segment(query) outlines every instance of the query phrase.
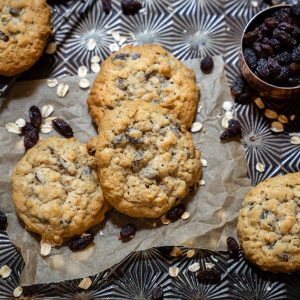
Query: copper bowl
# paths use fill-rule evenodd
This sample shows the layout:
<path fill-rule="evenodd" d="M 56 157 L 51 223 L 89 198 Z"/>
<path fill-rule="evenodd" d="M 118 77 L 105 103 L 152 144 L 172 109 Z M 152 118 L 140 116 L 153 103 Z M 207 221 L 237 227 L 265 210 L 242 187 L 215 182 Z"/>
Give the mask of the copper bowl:
<path fill-rule="evenodd" d="M 255 15 L 249 22 L 246 26 L 243 33 L 242 37 L 239 57 L 240 65 L 241 72 L 250 85 L 254 87 L 258 92 L 262 96 L 271 98 L 275 100 L 284 100 L 294 98 L 300 95 L 300 86 L 292 87 L 282 87 L 273 85 L 264 81 L 254 74 L 246 62 L 244 58 L 243 51 L 244 49 L 243 44 L 243 40 L 245 33 L 251 31 L 262 23 L 265 18 L 269 17 L 276 11 L 282 8 L 289 7 L 292 5 L 278 5 L 266 9 Z"/>

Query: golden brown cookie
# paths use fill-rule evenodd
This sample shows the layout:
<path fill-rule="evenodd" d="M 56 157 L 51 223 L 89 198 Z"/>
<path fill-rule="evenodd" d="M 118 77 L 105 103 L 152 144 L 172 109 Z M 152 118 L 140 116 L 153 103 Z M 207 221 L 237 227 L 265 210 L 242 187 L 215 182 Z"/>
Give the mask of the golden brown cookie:
<path fill-rule="evenodd" d="M 0 0 L 0 75 L 9 76 L 13 76 L 22 73 L 31 67 L 41 56 L 46 45 L 48 37 L 51 32 L 50 22 L 51 16 L 51 12 L 45 0 Z"/>
<path fill-rule="evenodd" d="M 88 100 L 88 104 L 93 121 L 99 126 L 104 110 L 113 108 L 121 103 L 125 100 L 142 100 L 156 104 L 168 109 L 188 128 L 190 127 L 195 115 L 199 98 L 199 91 L 196 84 L 194 71 L 188 68 L 167 51 L 158 45 L 149 44 L 145 45 L 135 46 L 130 45 L 111 55 L 101 66 L 101 70 L 94 83 Z"/>
<path fill-rule="evenodd" d="M 245 255 L 250 261 L 259 266 L 263 270 L 275 272 L 292 272 L 300 269 L 300 173 L 295 173 L 276 177 L 266 180 L 255 187 L 248 193 L 242 205 L 239 215 L 237 227 L 240 243 Z"/>
<path fill-rule="evenodd" d="M 100 182 L 104 196 L 109 203 L 119 211 L 133 217 L 156 218 L 167 212 L 171 208 L 179 204 L 198 183 L 201 173 L 200 152 L 194 148 L 192 136 L 178 120 L 168 110 L 144 101 L 124 101 L 121 105 L 106 113 L 101 121 L 101 128 L 96 148 L 96 159 L 98 166 Z"/>
<path fill-rule="evenodd" d="M 91 227 L 99 223 L 104 219 L 104 215 L 108 209 L 108 205 L 105 201 L 99 184 L 94 157 L 88 155 L 86 145 L 78 143 L 74 138 L 70 139 L 64 139 L 55 137 L 51 137 L 40 141 L 36 146 L 29 150 L 16 166 L 12 179 L 13 197 L 17 213 L 21 219 L 25 224 L 27 230 L 35 232 L 41 235 L 43 242 L 47 242 L 53 245 L 61 245 L 64 238 L 70 237 L 81 234 Z"/>

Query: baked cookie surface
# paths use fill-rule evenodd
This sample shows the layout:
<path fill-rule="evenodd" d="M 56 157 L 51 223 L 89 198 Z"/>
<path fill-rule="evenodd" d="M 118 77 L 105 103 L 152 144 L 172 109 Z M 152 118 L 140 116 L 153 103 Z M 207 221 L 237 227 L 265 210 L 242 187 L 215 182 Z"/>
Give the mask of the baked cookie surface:
<path fill-rule="evenodd" d="M 0 0 L 0 75 L 9 76 L 13 76 L 21 73 L 30 68 L 41 56 L 46 45 L 48 36 L 51 32 L 50 22 L 51 12 L 45 0 Z"/>
<path fill-rule="evenodd" d="M 264 270 L 276 272 L 292 272 L 300 269 L 300 173 L 295 173 L 276 177 L 266 180 L 255 187 L 247 194 L 240 210 L 237 227 L 240 243 L 245 255 L 249 260 L 257 265 Z"/>
<path fill-rule="evenodd" d="M 88 155 L 85 144 L 78 143 L 74 138 L 70 139 L 63 139 L 55 137 L 42 140 L 35 146 L 27 152 L 17 165 L 14 171 L 12 179 L 13 199 L 17 213 L 24 223 L 27 230 L 35 232 L 41 235 L 42 241 L 51 243 L 53 245 L 62 245 L 64 237 L 70 237 L 84 233 L 87 229 L 101 222 L 104 218 L 104 214 L 108 209 L 108 205 L 105 201 L 100 187 L 96 169 L 95 158 Z"/>
<path fill-rule="evenodd" d="M 188 68 L 167 51 L 158 45 L 149 44 L 138 46 L 126 46 L 119 51 L 111 55 L 107 60 L 102 63 L 100 72 L 95 80 L 88 99 L 88 104 L 93 121 L 98 125 L 103 115 L 104 109 L 111 109 L 118 105 L 125 100 L 142 100 L 154 103 L 168 109 L 188 128 L 190 127 L 195 115 L 199 98 L 199 91 L 195 81 L 195 76 L 194 71 Z"/>
<path fill-rule="evenodd" d="M 191 189 L 197 185 L 201 174 L 200 152 L 194 148 L 192 136 L 168 110 L 156 105 L 142 101 L 124 101 L 121 105 L 106 113 L 101 121 L 101 128 L 96 147 L 96 158 L 101 186 L 105 198 L 112 206 L 122 213 L 134 217 L 157 218 L 182 201 Z"/>

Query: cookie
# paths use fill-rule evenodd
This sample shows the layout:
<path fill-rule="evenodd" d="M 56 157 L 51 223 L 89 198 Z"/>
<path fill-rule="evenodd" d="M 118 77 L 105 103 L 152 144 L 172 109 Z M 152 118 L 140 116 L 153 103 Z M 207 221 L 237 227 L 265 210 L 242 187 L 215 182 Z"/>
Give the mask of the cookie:
<path fill-rule="evenodd" d="M 108 209 L 108 205 L 105 201 L 100 187 L 96 169 L 95 158 L 88 155 L 85 144 L 78 143 L 74 138 L 70 139 L 64 139 L 55 137 L 51 137 L 40 141 L 37 145 L 30 149 L 18 163 L 13 173 L 12 182 L 13 199 L 17 213 L 24 223 L 27 230 L 40 234 L 43 241 L 56 245 L 62 245 L 64 238 L 70 237 L 81 234 L 91 227 L 101 222 L 104 218 L 104 214 Z"/>
<path fill-rule="evenodd" d="M 179 204 L 198 183 L 201 173 L 200 152 L 195 149 L 191 134 L 185 128 L 180 121 L 170 114 L 168 110 L 157 105 L 141 101 L 124 101 L 121 105 L 110 111 L 107 111 L 101 121 L 101 128 L 96 147 L 96 158 L 100 182 L 104 196 L 109 203 L 120 212 L 133 217 L 158 218 L 171 208 Z"/>
<path fill-rule="evenodd" d="M 252 189 L 246 196 L 239 214 L 237 227 L 240 243 L 246 257 L 255 264 L 265 271 L 280 272 L 292 272 L 300 269 L 300 173 L 296 173 L 275 177 L 264 181 Z"/>
<path fill-rule="evenodd" d="M 47 42 L 48 37 L 51 32 L 50 22 L 51 16 L 51 12 L 45 0 L 0 0 L 0 75 L 9 76 L 13 76 L 21 73 L 25 71 L 35 64 L 42 54 Z"/>
<path fill-rule="evenodd" d="M 195 76 L 194 71 L 188 68 L 167 51 L 162 48 L 158 45 L 148 44 L 149 45 L 131 46 L 133 45 L 126 46 L 119 51 L 113 54 L 105 61 L 101 64 L 101 70 L 96 79 L 91 90 L 88 100 L 88 104 L 93 121 L 98 125 L 106 109 L 111 109 L 119 105 L 125 100 L 142 100 L 154 103 L 168 109 L 189 129 L 195 116 L 199 98 L 199 91 L 195 81 Z"/>

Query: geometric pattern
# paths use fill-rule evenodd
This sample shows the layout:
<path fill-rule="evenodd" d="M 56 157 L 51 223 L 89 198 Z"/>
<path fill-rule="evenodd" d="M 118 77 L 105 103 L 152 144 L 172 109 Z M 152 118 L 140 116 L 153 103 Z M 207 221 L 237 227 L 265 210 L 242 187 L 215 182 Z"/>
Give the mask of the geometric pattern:
<path fill-rule="evenodd" d="M 97 54 L 102 62 L 110 53 L 109 45 L 115 42 L 111 32 L 118 31 L 128 44 L 159 43 L 182 60 L 209 55 L 223 55 L 228 82 L 231 82 L 239 74 L 238 59 L 241 34 L 246 23 L 260 10 L 267 7 L 271 1 L 255 0 L 140 0 L 143 5 L 141 12 L 133 16 L 126 16 L 120 12 L 120 0 L 112 0 L 112 10 L 108 16 L 103 12 L 101 0 L 66 0 L 62 1 L 48 0 L 53 9 L 52 25 L 55 32 L 54 39 L 58 48 L 54 55 L 45 54 L 31 70 L 23 74 L 18 80 L 59 77 L 77 74 L 78 67 L 82 65 L 90 66 L 90 59 Z M 166 299 L 300 299 L 299 274 L 281 276 L 264 272 L 256 268 L 244 259 L 242 255 L 236 260 L 231 260 L 227 252 L 215 252 L 198 249 L 194 258 L 187 258 L 185 253 L 188 249 L 182 248 L 183 254 L 180 258 L 170 257 L 167 246 L 140 252 L 132 253 L 121 262 L 108 270 L 91 277 L 93 283 L 86 292 L 78 288 L 79 279 L 53 284 L 47 284 L 24 287 L 24 296 L 34 299 L 151 299 L 152 292 L 158 285 L 162 287 Z M 291 145 L 289 133 L 300 131 L 300 120 L 290 123 L 285 133 L 275 134 L 271 132 L 269 122 L 254 104 L 236 105 L 237 115 L 242 125 L 243 141 L 249 177 L 253 185 L 271 176 L 300 170 L 300 145 Z M 11 244 L 5 231 L 0 231 L 0 267 L 6 263 L 12 270 L 12 275 L 6 279 L 0 279 L 0 299 L 11 299 L 14 288 L 18 285 L 18 279 L 24 263 L 16 248 Z M 197 261 L 203 269 L 207 263 L 213 264 L 222 275 L 220 284 L 215 285 L 198 283 L 195 273 L 188 271 L 188 266 Z M 295 102 L 288 105 L 277 102 L 268 104 L 269 108 L 288 115 L 293 114 L 300 115 L 300 106 Z M 16 79 L 0 77 L 0 106 L 1 96 Z M 170 266 L 176 266 L 181 270 L 176 278 L 169 277 L 168 271 Z M 87 40 L 96 39 L 97 45 L 93 51 L 87 51 Z M 265 172 L 260 173 L 254 168 L 257 162 L 265 163 Z M 294 3 L 298 0 L 286 0 L 285 3 Z M 272 1 L 279 4 L 279 0 Z"/>

